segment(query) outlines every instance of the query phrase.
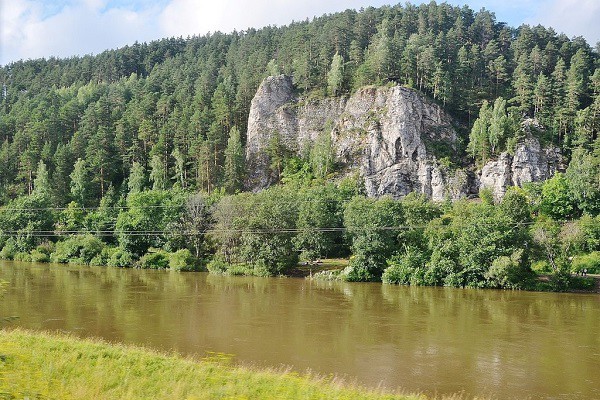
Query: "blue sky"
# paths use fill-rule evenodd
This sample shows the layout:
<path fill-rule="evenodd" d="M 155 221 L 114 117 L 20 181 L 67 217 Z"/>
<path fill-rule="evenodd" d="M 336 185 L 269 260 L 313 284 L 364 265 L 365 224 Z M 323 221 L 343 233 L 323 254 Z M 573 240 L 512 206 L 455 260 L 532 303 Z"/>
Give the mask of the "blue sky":
<path fill-rule="evenodd" d="M 0 0 L 0 66 L 21 59 L 56 56 L 65 57 L 101 52 L 106 49 L 121 47 L 136 41 L 142 42 L 167 37 L 200 34 L 218 30 L 226 32 L 254 27 L 258 28 L 271 24 L 279 25 L 349 8 L 357 8 L 396 3 L 382 0 L 143 0 Z M 460 5 L 467 4 L 478 12 L 482 7 L 495 12 L 498 21 L 503 21 L 512 26 L 524 24 L 552 26 L 557 32 L 564 32 L 568 37 L 583 36 L 593 47 L 600 39 L 600 0 L 447 0 L 449 4 Z M 424 1 L 412 0 L 416 5 Z"/>

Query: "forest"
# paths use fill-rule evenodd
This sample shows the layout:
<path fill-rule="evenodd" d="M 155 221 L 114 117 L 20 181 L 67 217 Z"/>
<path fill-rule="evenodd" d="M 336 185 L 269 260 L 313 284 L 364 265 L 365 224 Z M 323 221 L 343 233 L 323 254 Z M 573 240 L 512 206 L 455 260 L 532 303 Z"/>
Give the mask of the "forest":
<path fill-rule="evenodd" d="M 513 28 L 497 21 L 493 12 L 432 2 L 426 5 L 400 5 L 346 11 L 284 26 L 140 43 L 96 55 L 17 61 L 0 68 L 2 87 L 0 114 L 0 257 L 7 259 L 198 270 L 265 275 L 285 274 L 301 262 L 328 257 L 351 258 L 345 270 L 323 275 L 324 279 L 373 280 L 405 284 L 517 288 L 538 288 L 537 273 L 551 275 L 548 287 L 557 291 L 591 282 L 571 276 L 577 271 L 600 272 L 600 43 L 594 49 L 582 37 L 569 38 L 543 26 Z M 511 189 L 499 203 L 484 190 L 477 201 L 434 203 L 414 194 L 400 200 L 365 198 L 359 177 L 341 175 L 328 155 L 327 142 L 303 158 L 273 148 L 269 151 L 272 167 L 280 170 L 281 183 L 260 193 L 244 193 L 246 124 L 252 97 L 264 77 L 282 73 L 292 76 L 298 95 L 309 99 L 347 95 L 366 85 L 403 85 L 422 92 L 447 110 L 460 124 L 462 164 L 481 164 L 512 148 L 524 136 L 520 124 L 528 118 L 537 121 L 534 133 L 541 142 L 559 147 L 565 160 L 565 169 L 548 181 Z"/>

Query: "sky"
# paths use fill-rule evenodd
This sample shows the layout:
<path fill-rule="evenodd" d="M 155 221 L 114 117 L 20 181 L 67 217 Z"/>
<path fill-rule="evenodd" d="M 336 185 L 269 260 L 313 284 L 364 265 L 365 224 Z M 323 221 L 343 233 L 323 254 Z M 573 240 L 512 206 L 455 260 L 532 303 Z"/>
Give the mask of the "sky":
<path fill-rule="evenodd" d="M 228 32 L 272 25 L 281 25 L 351 8 L 358 9 L 370 6 L 378 7 L 385 4 L 394 4 L 398 1 L 380 0 L 132 0 L 0 0 L 0 65 L 5 65 L 13 61 L 53 56 L 60 57 L 100 53 L 105 50 L 121 47 L 136 42 L 144 42 L 169 37 L 200 35 L 215 31 Z M 459 5 L 467 4 L 477 12 L 483 7 L 496 13 L 496 19 L 515 27 L 523 24 L 552 26 L 558 33 L 565 33 L 568 37 L 583 36 L 593 47 L 600 39 L 600 0 L 446 0 L 448 4 Z M 423 0 L 412 0 L 412 4 L 421 4 Z"/>

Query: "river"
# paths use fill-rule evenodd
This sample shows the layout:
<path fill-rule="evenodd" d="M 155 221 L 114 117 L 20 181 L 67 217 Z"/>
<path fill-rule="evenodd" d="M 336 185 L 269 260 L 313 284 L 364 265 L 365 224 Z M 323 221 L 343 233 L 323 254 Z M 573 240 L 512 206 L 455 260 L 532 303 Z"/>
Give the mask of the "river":
<path fill-rule="evenodd" d="M 268 367 L 289 366 L 300 372 L 310 371 L 323 375 L 333 374 L 363 385 L 430 394 L 461 393 L 495 398 L 568 399 L 600 399 L 600 295 L 521 292 L 441 288 L 403 287 L 370 283 L 317 282 L 296 278 L 259 278 L 218 276 L 210 274 L 7 262 L 0 261 L 0 278 L 10 283 L 0 306 L 0 316 L 19 316 L 11 325 L 32 329 L 67 332 L 83 337 L 93 337 L 203 357 L 212 352 L 229 354 L 235 362 Z"/>

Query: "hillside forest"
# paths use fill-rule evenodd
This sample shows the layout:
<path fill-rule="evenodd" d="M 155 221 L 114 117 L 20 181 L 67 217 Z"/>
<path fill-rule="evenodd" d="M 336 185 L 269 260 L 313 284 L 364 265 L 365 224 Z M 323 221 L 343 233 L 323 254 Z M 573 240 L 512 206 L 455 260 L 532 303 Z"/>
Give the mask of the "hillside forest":
<path fill-rule="evenodd" d="M 210 271 L 220 273 L 267 275 L 285 274 L 301 263 L 322 258 L 349 258 L 348 266 L 341 271 L 320 273 L 321 278 L 431 285 L 562 290 L 593 285 L 593 281 L 573 275 L 582 271 L 600 274 L 600 43 L 593 47 L 580 37 L 570 38 L 547 27 L 522 25 L 516 29 L 496 20 L 494 12 L 431 2 L 420 6 L 409 4 L 347 11 L 283 26 L 139 43 L 95 55 L 16 61 L 0 68 L 0 257 L 15 260 Z M 436 203 L 414 193 L 402 199 L 365 197 L 360 178 L 337 171 L 329 142 L 318 143 L 303 156 L 288 153 L 274 142 L 268 149 L 271 168 L 279 170 L 280 183 L 259 193 L 245 192 L 245 139 L 250 103 L 262 79 L 282 73 L 292 76 L 298 96 L 309 99 L 348 95 L 367 85 L 403 85 L 419 91 L 447 110 L 459 125 L 461 159 L 452 163 L 452 169 L 480 165 L 513 148 L 524 136 L 522 121 L 537 121 L 532 132 L 542 143 L 560 148 L 565 167 L 551 179 L 510 189 L 500 202 L 484 189 L 478 199 Z"/>

